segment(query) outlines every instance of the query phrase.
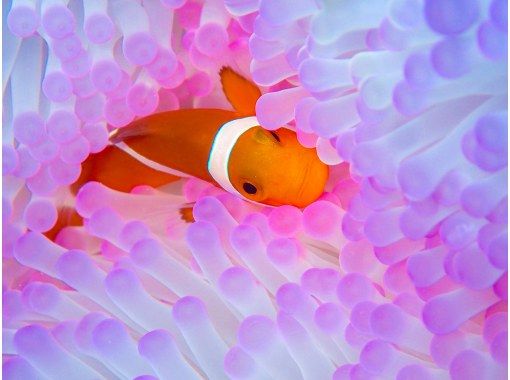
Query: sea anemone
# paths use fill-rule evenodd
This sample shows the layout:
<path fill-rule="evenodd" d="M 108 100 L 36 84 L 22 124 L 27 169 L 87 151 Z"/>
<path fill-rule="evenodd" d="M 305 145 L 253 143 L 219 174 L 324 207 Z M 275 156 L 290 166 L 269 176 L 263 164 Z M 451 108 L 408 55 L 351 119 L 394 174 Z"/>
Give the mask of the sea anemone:
<path fill-rule="evenodd" d="M 507 372 L 507 4 L 505 0 L 396 0 L 348 1 L 306 0 L 16 0 L 4 2 L 3 59 L 3 375 L 5 379 L 347 379 L 505 379 Z M 219 83 L 218 71 L 226 65 L 255 82 L 263 91 L 255 109 L 261 126 L 271 131 L 285 125 L 295 131 L 302 146 L 316 148 L 319 158 L 330 167 L 330 178 L 322 198 L 303 209 L 291 206 L 265 207 L 251 204 L 193 177 L 159 189 L 141 185 L 124 194 L 95 181 L 85 184 L 74 197 L 68 188 L 80 177 L 82 161 L 107 147 L 109 132 L 145 115 L 182 108 L 230 108 Z M 84 222 L 59 225 L 62 209 L 75 210 Z M 180 209 L 193 205 L 193 224 L 182 220 Z"/>

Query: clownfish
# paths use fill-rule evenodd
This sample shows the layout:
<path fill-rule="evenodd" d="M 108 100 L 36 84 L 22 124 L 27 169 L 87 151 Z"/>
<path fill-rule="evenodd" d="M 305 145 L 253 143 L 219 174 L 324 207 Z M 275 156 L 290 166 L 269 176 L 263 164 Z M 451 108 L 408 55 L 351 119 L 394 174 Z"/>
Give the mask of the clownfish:
<path fill-rule="evenodd" d="M 283 127 L 275 131 L 268 131 L 261 127 L 255 115 L 255 105 L 261 93 L 258 87 L 229 68 L 224 68 L 219 72 L 223 91 L 233 110 L 213 109 L 183 109 L 154 114 L 134 121 L 127 126 L 114 130 L 110 135 L 110 144 L 105 150 L 88 158 L 82 166 L 82 173 L 77 186 L 87 181 L 98 181 L 111 188 L 126 192 L 138 185 L 160 186 L 184 177 L 196 177 L 214 184 L 248 201 L 271 206 L 290 205 L 302 208 L 316 200 L 323 192 L 328 176 L 328 166 L 319 159 L 315 150 L 301 146 L 294 131 Z"/>

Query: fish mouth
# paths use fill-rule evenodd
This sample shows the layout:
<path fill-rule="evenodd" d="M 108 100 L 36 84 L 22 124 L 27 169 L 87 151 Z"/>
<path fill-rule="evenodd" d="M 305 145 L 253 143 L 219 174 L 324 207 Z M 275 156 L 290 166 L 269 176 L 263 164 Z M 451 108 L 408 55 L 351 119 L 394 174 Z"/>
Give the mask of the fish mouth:
<path fill-rule="evenodd" d="M 302 165 L 302 169 L 299 173 L 299 176 L 294 176 L 293 184 L 295 185 L 290 187 L 287 191 L 274 197 L 266 198 L 263 203 L 273 206 L 291 205 L 300 208 L 304 208 L 314 201 L 323 193 L 310 190 L 310 181 L 316 180 L 320 181 L 320 176 L 314 175 L 314 169 L 320 170 L 314 164 L 314 160 L 307 160 L 306 164 Z"/>
<path fill-rule="evenodd" d="M 286 205 L 291 205 L 300 208 L 304 207 L 308 204 L 302 201 L 305 192 L 307 181 L 307 173 L 309 172 L 309 168 L 307 166 L 304 170 L 304 175 L 300 176 L 302 178 L 295 178 L 295 184 L 299 183 L 299 185 L 295 187 L 293 186 L 288 189 L 285 193 L 278 194 L 274 194 L 274 197 L 270 197 L 263 200 L 263 203 L 267 205 L 276 207 Z"/>
<path fill-rule="evenodd" d="M 301 181 L 296 194 L 295 204 L 302 208 L 307 206 L 318 199 L 323 194 L 329 173 L 329 169 L 327 165 L 324 164 L 316 158 L 309 158 L 303 168 Z"/>
<path fill-rule="evenodd" d="M 307 180 L 311 171 L 311 161 L 308 161 L 303 171 L 303 176 L 302 174 L 301 182 L 298 188 L 297 195 L 300 200 L 304 195 L 305 188 L 307 183 Z"/>

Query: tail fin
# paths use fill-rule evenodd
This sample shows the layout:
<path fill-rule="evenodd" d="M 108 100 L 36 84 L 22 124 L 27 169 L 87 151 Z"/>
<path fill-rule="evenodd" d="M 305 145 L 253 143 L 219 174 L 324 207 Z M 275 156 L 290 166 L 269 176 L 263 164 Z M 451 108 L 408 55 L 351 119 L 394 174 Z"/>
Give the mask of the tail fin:
<path fill-rule="evenodd" d="M 79 179 L 70 186 L 72 196 L 76 195 L 81 187 L 86 183 L 90 181 L 97 181 L 112 189 L 124 192 L 129 192 L 137 186 L 142 185 L 157 187 L 173 182 L 179 179 L 178 177 L 157 171 L 144 165 L 120 149 L 112 145 L 108 147 L 99 153 L 91 155 L 82 164 L 82 170 Z M 72 206 L 64 204 L 58 209 L 58 218 L 56 223 L 50 230 L 45 233 L 45 236 L 54 241 L 60 231 L 66 227 L 77 226 L 83 225 L 83 219 Z"/>

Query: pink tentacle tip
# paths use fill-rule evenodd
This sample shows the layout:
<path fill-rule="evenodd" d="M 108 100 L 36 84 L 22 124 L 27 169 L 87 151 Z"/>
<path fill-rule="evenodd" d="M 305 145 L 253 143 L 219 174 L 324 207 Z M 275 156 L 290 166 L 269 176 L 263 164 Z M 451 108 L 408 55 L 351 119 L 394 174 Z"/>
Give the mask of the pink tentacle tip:
<path fill-rule="evenodd" d="M 111 40 L 113 36 L 115 31 L 115 27 L 112 21 L 108 15 L 104 14 L 96 13 L 87 18 L 86 22 L 85 20 L 84 30 L 87 37 L 90 41 L 95 44 L 102 44 L 107 42 Z"/>
<path fill-rule="evenodd" d="M 337 289 L 337 297 L 346 307 L 351 307 L 362 301 L 371 299 L 375 295 L 377 291 L 372 282 L 364 275 L 357 273 L 351 273 L 343 277 L 338 284 Z"/>
<path fill-rule="evenodd" d="M 28 37 L 34 34 L 40 22 L 40 18 L 35 8 L 28 6 L 20 5 L 12 8 L 9 13 L 7 19 L 7 24 L 10 30 L 13 34 L 22 38 Z"/>
<path fill-rule="evenodd" d="M 249 317 L 242 321 L 238 331 L 238 339 L 240 346 L 250 352 L 262 351 L 271 346 L 272 341 L 275 339 L 275 335 L 277 332 L 275 323 L 267 317 L 254 315 Z"/>
<path fill-rule="evenodd" d="M 268 220 L 270 228 L 278 235 L 283 236 L 294 236 L 298 233 L 301 228 L 302 222 L 302 215 L 301 211 L 297 208 L 293 206 L 281 206 L 272 210 L 269 215 Z"/>
<path fill-rule="evenodd" d="M 126 58 L 134 65 L 148 65 L 156 58 L 158 47 L 157 43 L 152 35 L 146 32 L 138 32 L 129 36 L 123 40 L 123 50 Z"/>
<path fill-rule="evenodd" d="M 207 313 L 206 308 L 203 302 L 199 299 L 195 297 L 188 296 L 180 299 L 174 306 L 172 311 L 172 315 L 175 321 L 180 325 L 186 326 L 190 326 L 190 327 L 207 319 Z"/>
<path fill-rule="evenodd" d="M 271 241 L 267 247 L 267 254 L 271 261 L 278 265 L 286 266 L 291 265 L 299 259 L 301 248 L 295 240 L 286 238 L 280 238 Z"/>
<path fill-rule="evenodd" d="M 342 212 L 337 206 L 330 202 L 326 201 L 317 201 L 306 207 L 303 212 L 303 226 L 305 231 L 313 237 L 324 238 L 338 233 L 340 230 L 342 216 Z"/>
<path fill-rule="evenodd" d="M 224 366 L 225 372 L 233 378 L 241 379 L 250 376 L 253 372 L 256 366 L 255 361 L 239 347 L 235 346 L 229 350 L 225 356 L 224 362 Z"/>
<path fill-rule="evenodd" d="M 227 47 L 228 43 L 228 36 L 227 32 L 224 27 L 218 24 L 214 23 L 206 23 L 208 24 L 201 25 L 196 32 L 195 37 L 195 43 L 198 50 L 202 53 L 208 56 L 213 57 L 217 57 L 224 53 Z"/>
<path fill-rule="evenodd" d="M 46 10 L 42 17 L 42 24 L 44 28 L 50 37 L 57 39 L 61 39 L 65 37 L 73 32 L 76 26 L 76 22 L 75 17 L 71 10 L 66 7 L 62 5 L 54 5 Z"/>
<path fill-rule="evenodd" d="M 150 87 L 140 83 L 136 84 L 128 91 L 126 101 L 127 105 L 133 112 L 137 116 L 146 116 L 151 114 L 155 111 L 157 107 L 159 102 L 159 98 L 158 93 L 155 88 Z"/>

